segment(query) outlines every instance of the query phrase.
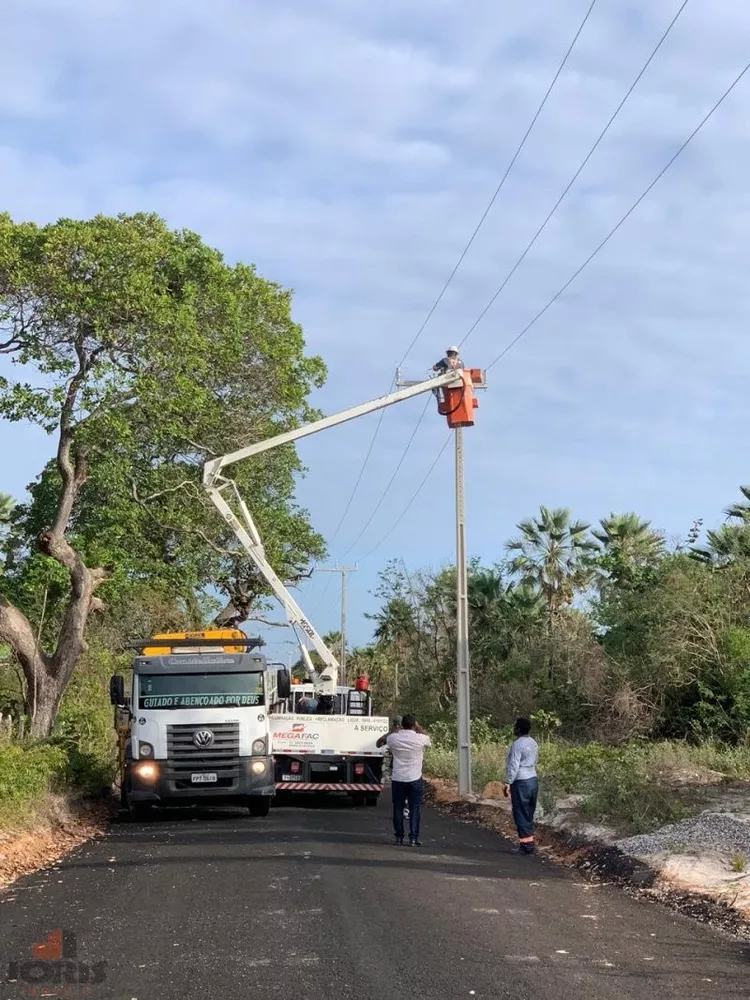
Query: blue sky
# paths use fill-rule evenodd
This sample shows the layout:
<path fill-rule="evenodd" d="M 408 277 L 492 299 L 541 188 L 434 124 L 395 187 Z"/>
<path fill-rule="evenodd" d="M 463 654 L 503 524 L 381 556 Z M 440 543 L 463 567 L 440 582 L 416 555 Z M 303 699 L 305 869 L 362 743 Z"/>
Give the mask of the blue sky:
<path fill-rule="evenodd" d="M 5 0 L 2 13 L 3 59 L 0 65 L 0 207 L 25 220 L 151 209 L 296 291 L 295 310 L 312 351 L 324 355 L 331 377 L 314 401 L 328 413 L 383 393 L 500 179 L 590 1 L 572 0 L 499 5 L 491 0 L 315 0 L 211 0 Z M 750 269 L 750 81 L 748 76 L 619 233 L 561 299 L 491 373 L 474 428 L 466 433 L 469 549 L 489 562 L 499 558 L 516 522 L 543 504 L 569 506 L 582 519 L 633 508 L 672 536 L 684 536 L 695 517 L 714 523 L 750 473 L 744 430 L 748 425 L 748 273 Z M 750 8 L 740 0 L 691 0 L 668 40 L 544 234 L 461 353 L 471 366 L 487 365 L 573 272 L 661 168 L 750 57 Z M 418 378 L 451 341 L 460 341 L 558 197 L 679 6 L 679 0 L 599 0 L 537 125 L 466 260 L 407 362 L 407 374 Z M 454 557 L 451 453 L 387 542 L 362 561 L 391 527 L 432 462 L 447 432 L 435 413 L 424 420 L 403 468 L 366 533 L 358 539 L 424 405 L 417 400 L 388 411 L 362 485 L 330 555 L 360 568 L 350 579 L 350 634 L 356 643 L 367 639 L 377 571 L 395 555 L 412 568 L 443 565 Z M 330 537 L 337 526 L 377 418 L 369 417 L 299 446 L 310 471 L 298 493 L 318 529 Z M 52 443 L 34 430 L 0 424 L 1 490 L 19 496 L 50 454 Z M 322 632 L 337 625 L 338 583 L 324 573 L 297 595 Z"/>

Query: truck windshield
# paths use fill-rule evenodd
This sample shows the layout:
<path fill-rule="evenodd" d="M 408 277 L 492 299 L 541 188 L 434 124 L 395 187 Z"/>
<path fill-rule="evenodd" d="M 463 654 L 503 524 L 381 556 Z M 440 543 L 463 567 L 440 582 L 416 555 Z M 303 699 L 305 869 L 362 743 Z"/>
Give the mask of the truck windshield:
<path fill-rule="evenodd" d="M 167 709 L 242 706 L 255 706 L 264 704 L 263 673 L 208 673 L 139 675 L 139 707 L 143 709 Z"/>

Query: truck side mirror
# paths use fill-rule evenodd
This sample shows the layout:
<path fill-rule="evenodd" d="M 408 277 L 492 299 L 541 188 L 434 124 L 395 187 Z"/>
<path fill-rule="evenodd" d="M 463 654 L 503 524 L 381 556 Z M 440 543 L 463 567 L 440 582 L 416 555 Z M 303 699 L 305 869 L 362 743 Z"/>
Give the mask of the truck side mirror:
<path fill-rule="evenodd" d="M 112 705 L 116 707 L 124 707 L 126 700 L 124 678 L 122 675 L 113 675 L 110 679 L 110 700 Z"/>
<path fill-rule="evenodd" d="M 289 670 L 284 668 L 277 671 L 277 695 L 280 700 L 285 700 L 291 696 L 291 678 Z"/>

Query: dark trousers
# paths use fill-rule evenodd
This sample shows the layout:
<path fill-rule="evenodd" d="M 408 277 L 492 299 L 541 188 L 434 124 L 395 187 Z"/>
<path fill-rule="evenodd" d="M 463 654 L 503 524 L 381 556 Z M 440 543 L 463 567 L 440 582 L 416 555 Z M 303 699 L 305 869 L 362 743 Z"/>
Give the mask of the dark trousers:
<path fill-rule="evenodd" d="M 530 853 L 534 846 L 534 816 L 537 804 L 538 786 L 538 778 L 532 778 L 516 780 L 511 786 L 511 800 L 513 817 L 518 833 L 521 849 Z"/>
<path fill-rule="evenodd" d="M 392 781 L 393 822 L 395 838 L 404 839 L 404 808 L 408 801 L 409 811 L 409 840 L 419 840 L 423 785 L 422 778 L 412 782 Z"/>

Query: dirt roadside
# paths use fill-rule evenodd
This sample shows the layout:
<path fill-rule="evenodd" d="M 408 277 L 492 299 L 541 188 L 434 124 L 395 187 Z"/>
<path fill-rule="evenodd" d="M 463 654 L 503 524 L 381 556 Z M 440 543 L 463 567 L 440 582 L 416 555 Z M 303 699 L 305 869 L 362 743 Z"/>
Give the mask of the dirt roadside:
<path fill-rule="evenodd" d="M 50 796 L 38 809 L 34 823 L 24 829 L 0 830 L 0 891 L 25 875 L 48 868 L 78 846 L 105 832 L 111 815 L 111 808 L 107 802 L 88 802 L 69 800 L 59 796 Z"/>

